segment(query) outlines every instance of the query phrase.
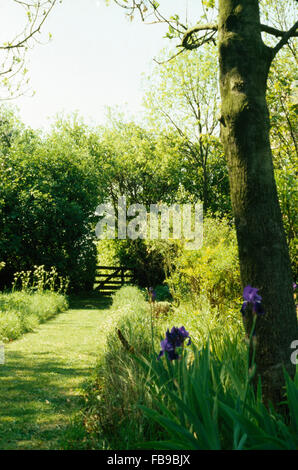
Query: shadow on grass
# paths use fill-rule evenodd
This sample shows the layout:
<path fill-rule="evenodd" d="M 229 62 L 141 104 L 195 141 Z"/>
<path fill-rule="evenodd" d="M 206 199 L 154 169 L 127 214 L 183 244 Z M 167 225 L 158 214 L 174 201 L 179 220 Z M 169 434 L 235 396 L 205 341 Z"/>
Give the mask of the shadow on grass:
<path fill-rule="evenodd" d="M 101 310 L 108 309 L 112 304 L 112 297 L 103 295 L 96 292 L 93 292 L 88 294 L 77 295 L 73 294 L 69 296 L 68 300 L 70 309 L 75 309 L 86 310 L 97 309 Z"/>
<path fill-rule="evenodd" d="M 0 402 L 11 403 L 11 408 L 0 406 L 0 416 L 11 416 L 12 409 L 17 408 L 19 404 L 27 403 L 45 398 L 49 401 L 56 396 L 63 401 L 68 397 L 72 396 L 71 392 L 68 387 L 70 379 L 77 379 L 80 377 L 89 378 L 90 372 L 89 367 L 80 367 L 76 364 L 65 365 L 62 360 L 45 359 L 45 356 L 52 353 L 32 353 L 32 362 L 24 363 L 24 356 L 17 352 L 10 351 L 6 365 L 0 366 L 0 379 L 2 383 L 0 394 Z M 64 378 L 68 379 L 64 387 Z"/>
<path fill-rule="evenodd" d="M 63 438 L 65 431 L 69 426 L 69 421 L 84 406 L 84 398 L 82 390 L 89 381 L 93 370 L 92 362 L 96 363 L 97 350 L 85 350 L 84 346 L 74 355 L 66 350 L 66 357 L 60 355 L 62 350 L 36 351 L 16 351 L 8 348 L 4 365 L 0 365 L 0 450 L 25 449 L 59 449 L 59 443 Z M 70 296 L 70 308 L 76 310 L 94 310 L 95 319 L 111 306 L 111 298 L 97 296 Z M 57 327 L 63 331 L 67 327 L 72 327 L 71 310 L 61 314 Z M 85 352 L 89 357 L 87 364 L 84 358 Z M 79 333 L 75 341 L 82 341 Z M 64 322 L 63 315 L 67 317 Z M 43 341 L 47 341 L 46 336 Z M 77 327 L 73 331 L 77 331 Z"/>
<path fill-rule="evenodd" d="M 76 365 L 66 365 L 61 361 L 46 357 L 48 353 L 34 353 L 31 362 L 24 363 L 24 357 L 19 353 L 11 351 L 6 364 L 0 367 L 0 380 L 1 384 L 0 395 L 0 450 L 15 449 L 43 449 L 52 448 L 63 434 L 68 425 L 68 418 L 84 405 L 84 397 L 77 392 L 77 378 L 84 379 L 80 384 L 80 388 L 90 379 L 90 369 Z M 74 381 L 72 389 L 72 378 Z"/>

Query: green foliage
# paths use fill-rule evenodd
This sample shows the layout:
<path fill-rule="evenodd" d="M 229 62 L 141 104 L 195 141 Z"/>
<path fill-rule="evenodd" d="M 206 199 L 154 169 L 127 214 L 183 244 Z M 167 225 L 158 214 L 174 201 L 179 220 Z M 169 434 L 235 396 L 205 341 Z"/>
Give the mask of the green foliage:
<path fill-rule="evenodd" d="M 35 266 L 33 270 L 24 271 L 15 273 L 14 278 L 12 289 L 13 291 L 19 288 L 20 290 L 28 292 L 42 292 L 46 290 L 59 293 L 66 294 L 68 289 L 69 283 L 69 278 L 64 278 L 59 275 L 55 267 L 52 267 L 48 273 L 43 266 Z"/>
<path fill-rule="evenodd" d="M 224 318 L 216 316 L 209 306 L 201 304 L 195 308 L 190 305 L 180 305 L 169 318 L 154 320 L 153 332 L 154 350 L 152 354 L 149 306 L 141 292 L 134 287 L 124 287 L 115 294 L 110 316 L 103 328 L 107 335 L 105 355 L 100 359 L 86 397 L 88 404 L 84 413 L 84 421 L 91 436 L 103 445 L 104 449 L 127 449 L 144 448 L 173 450 L 184 449 L 251 449 L 295 449 L 297 445 L 297 379 L 294 383 L 286 374 L 286 393 L 285 397 L 288 416 L 279 413 L 271 407 L 266 408 L 262 402 L 260 385 L 256 394 L 250 384 L 252 376 L 247 367 L 249 356 L 247 347 L 243 341 L 244 335 L 240 314 Z M 191 337 L 193 345 L 185 349 L 180 360 L 171 362 L 165 357 L 157 360 L 160 339 L 159 334 L 174 325 L 184 325 Z M 126 342 L 120 340 L 116 330 L 120 330 Z"/>
<path fill-rule="evenodd" d="M 202 297 L 193 298 L 189 301 L 182 300 L 180 305 L 172 308 L 170 317 L 163 319 L 161 317 L 159 328 L 164 330 L 169 329 L 174 325 L 187 325 L 187 330 L 191 331 L 191 336 L 196 345 L 200 347 L 207 343 L 209 337 L 214 338 L 210 346 L 212 351 L 216 351 L 217 356 L 222 359 L 228 358 L 241 376 L 244 366 L 244 356 L 245 350 L 244 343 L 239 342 L 239 338 L 244 337 L 244 330 L 239 310 L 241 302 L 233 308 L 228 306 L 228 304 L 220 316 L 216 307 L 212 308 L 206 298 Z"/>
<path fill-rule="evenodd" d="M 170 292 L 169 287 L 166 285 L 156 285 L 158 286 L 154 286 L 154 290 L 156 297 L 156 301 L 161 302 L 168 301 L 172 300 L 172 296 Z"/>
<path fill-rule="evenodd" d="M 297 172 L 294 164 L 288 164 L 286 168 L 278 169 L 275 170 L 275 175 L 279 198 L 283 218 L 283 222 L 287 238 L 292 267 L 293 275 L 294 279 L 296 279 L 298 274 L 297 269 L 297 263 L 298 259 L 297 252 L 297 230 L 298 226 L 297 213 Z"/>
<path fill-rule="evenodd" d="M 116 257 L 115 242 L 115 240 L 111 239 L 102 239 L 104 240 L 99 240 L 97 243 L 97 249 L 98 257 L 97 255 L 98 264 L 104 266 L 112 266 L 117 264 L 118 260 Z"/>
<path fill-rule="evenodd" d="M 34 331 L 38 324 L 43 323 L 51 318 L 58 313 L 65 311 L 68 307 L 68 303 L 64 294 L 65 294 L 68 288 L 69 280 L 59 276 L 57 270 L 53 267 L 48 273 L 43 266 L 35 266 L 33 270 L 19 272 L 15 273 L 12 292 L 8 293 L 0 293 L 0 339 L 4 341 L 11 341 L 16 339 L 25 333 Z"/>
<path fill-rule="evenodd" d="M 198 296 L 204 297 L 210 302 L 211 306 L 215 306 L 224 310 L 228 306 L 233 306 L 232 302 L 238 301 L 241 289 L 236 236 L 234 231 L 226 219 L 217 219 L 204 217 L 204 236 L 203 247 L 195 251 L 181 249 L 174 263 L 176 267 L 171 272 L 167 280 L 171 290 L 175 293 L 176 297 L 187 298 Z"/>
<path fill-rule="evenodd" d="M 4 293 L 0 294 L 0 339 L 3 341 L 9 341 L 17 339 L 23 334 L 35 330 L 38 324 L 48 320 L 58 313 L 64 311 L 69 307 L 66 298 L 62 295 L 54 292 L 46 291 L 33 293 L 23 292 Z"/>
<path fill-rule="evenodd" d="M 189 196 L 194 196 L 203 202 L 205 211 L 226 213 L 231 211 L 227 170 L 222 148 L 219 139 L 219 123 L 218 119 L 219 97 L 217 82 L 217 60 L 212 47 L 206 47 L 203 53 L 199 51 L 182 54 L 173 61 L 166 61 L 156 66 L 147 80 L 147 88 L 144 101 L 150 126 L 154 128 L 158 134 L 172 132 L 176 133 L 180 141 L 180 153 L 183 163 L 183 170 L 179 176 L 180 184 Z M 162 57 L 167 58 L 171 56 L 171 51 L 162 51 Z"/>
<path fill-rule="evenodd" d="M 0 282 L 2 286 L 12 281 L 13 272 L 29 270 L 34 265 L 44 265 L 48 270 L 54 265 L 63 276 L 69 276 L 72 288 L 85 289 L 92 287 L 96 262 L 96 250 L 92 226 L 95 220 L 93 215 L 99 198 L 98 175 L 99 169 L 93 156 L 91 156 L 87 147 L 87 130 L 75 121 L 57 124 L 51 134 L 43 138 L 36 132 L 26 129 L 16 130 L 16 138 L 10 138 L 9 143 L 0 156 L 0 211 L 1 217 L 0 230 L 1 234 L 0 249 L 0 258 L 7 263 L 2 273 Z M 10 128 L 13 135 L 16 125 L 12 123 Z M 3 133 L 8 136 L 7 123 Z"/>
<path fill-rule="evenodd" d="M 214 8 L 215 6 L 215 0 L 202 0 L 202 4 L 208 8 Z"/>
<path fill-rule="evenodd" d="M 155 135 L 156 133 L 132 122 L 125 122 L 121 116 L 111 118 L 107 126 L 95 132 L 89 142 L 90 152 L 97 160 L 102 170 L 99 179 L 100 186 L 105 189 L 105 198 L 111 202 L 116 208 L 118 196 L 126 196 L 127 204 L 138 203 L 148 206 L 161 201 L 170 202 L 175 199 L 175 195 L 179 187 L 179 177 L 182 165 L 181 158 L 180 139 L 173 133 Z"/>
<path fill-rule="evenodd" d="M 88 408 L 86 416 L 87 425 L 91 433 L 97 433 L 99 440 L 106 442 L 106 448 L 121 449 L 131 448 L 136 441 L 143 433 L 151 439 L 156 433 L 156 425 L 152 427 L 149 420 L 144 420 L 143 414 L 138 407 L 139 404 L 151 404 L 150 394 L 146 392 L 145 382 L 146 377 L 142 370 L 135 361 L 131 353 L 124 347 L 116 331 L 120 330 L 127 343 L 137 351 L 142 351 L 147 355 L 151 350 L 151 333 L 149 304 L 145 300 L 143 293 L 135 287 L 128 286 L 120 289 L 114 296 L 110 316 L 102 326 L 107 338 L 106 350 L 104 354 L 99 360 L 96 370 L 96 374 L 88 395 Z"/>
<path fill-rule="evenodd" d="M 122 287 L 114 296 L 110 314 L 103 326 L 107 339 L 105 353 L 100 359 L 87 395 L 88 405 L 85 411 L 85 420 L 87 427 L 92 435 L 96 434 L 98 440 L 105 443 L 105 448 L 120 449 L 135 448 L 135 443 L 143 439 L 150 440 L 162 437 L 160 425 L 149 419 L 141 412 L 139 405 L 157 409 L 153 402 L 157 394 L 147 388 L 148 374 L 135 358 L 135 354 L 149 358 L 152 353 L 151 319 L 153 314 L 153 344 L 155 351 L 159 351 L 160 338 L 159 333 L 174 324 L 183 324 L 190 327 L 193 341 L 203 344 L 208 336 L 208 320 L 212 315 L 204 306 L 198 311 L 190 305 L 178 307 L 170 317 L 156 319 L 143 293 L 135 287 Z M 235 338 L 239 337 L 239 327 L 237 323 L 227 320 L 227 339 L 231 338 L 230 343 L 224 343 L 221 337 L 223 328 L 215 319 L 213 326 L 209 325 L 211 331 L 216 335 L 216 350 L 221 357 L 230 354 L 231 360 L 236 359 L 234 364 L 241 373 L 245 359 L 245 355 L 242 346 L 238 347 Z M 120 330 L 127 343 L 126 348 L 120 340 L 116 330 Z"/>
<path fill-rule="evenodd" d="M 231 450 L 253 450 L 257 449 L 284 450 L 295 450 L 298 444 L 297 435 L 297 406 L 298 388 L 285 371 L 286 385 L 286 393 L 290 422 L 271 407 L 267 409 L 262 402 L 259 393 L 255 395 L 249 383 L 243 384 L 237 380 L 237 375 L 209 349 L 209 343 L 200 350 L 193 346 L 193 357 L 190 359 L 185 351 L 181 360 L 171 363 L 168 359 L 158 362 L 153 357 L 151 363 L 144 359 L 140 360 L 148 374 L 147 384 L 152 394 L 156 397 L 153 402 L 158 411 L 142 406 L 144 413 L 151 419 L 162 425 L 169 436 L 166 440 L 140 443 L 140 448 L 169 449 L 214 450 L 226 449 Z M 234 386 L 226 386 L 226 376 L 228 376 Z"/>
<path fill-rule="evenodd" d="M 297 90 L 297 81 L 298 77 L 295 56 L 295 48 L 285 48 L 279 53 L 278 60 L 273 61 L 269 76 L 269 80 L 270 86 L 267 92 L 267 101 L 270 113 L 271 125 L 271 137 L 273 158 L 278 195 L 283 218 L 283 222 L 288 242 L 294 277 L 297 277 L 297 168 L 298 142 L 296 129 L 298 128 L 298 113 Z"/>
<path fill-rule="evenodd" d="M 133 267 L 134 271 L 134 281 L 141 287 L 147 287 L 154 286 L 163 282 L 165 275 L 162 255 L 159 251 L 154 249 L 148 242 L 140 239 L 134 240 L 126 239 L 128 240 L 116 240 L 115 245 L 116 259 L 118 259 L 119 263 L 124 266 Z"/>

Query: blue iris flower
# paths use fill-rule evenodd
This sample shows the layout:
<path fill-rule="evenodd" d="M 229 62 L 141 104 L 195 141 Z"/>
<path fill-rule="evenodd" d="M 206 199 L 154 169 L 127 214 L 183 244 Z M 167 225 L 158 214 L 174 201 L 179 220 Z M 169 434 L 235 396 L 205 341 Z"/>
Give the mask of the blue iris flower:
<path fill-rule="evenodd" d="M 258 288 L 254 288 L 249 285 L 245 287 L 243 291 L 243 295 L 244 301 L 241 308 L 241 312 L 243 316 L 245 315 L 245 311 L 247 307 L 249 304 L 252 306 L 253 312 L 257 314 L 258 315 L 262 315 L 266 314 L 261 303 L 262 299 L 262 298 L 258 293 L 259 289 Z"/>
<path fill-rule="evenodd" d="M 179 356 L 176 350 L 177 347 L 181 347 L 184 345 L 184 341 L 188 338 L 187 345 L 191 344 L 191 340 L 189 334 L 185 329 L 183 325 L 181 328 L 173 327 L 170 332 L 168 328 L 165 339 L 161 341 L 161 350 L 159 354 L 158 359 L 166 353 L 168 358 L 171 360 L 179 359 Z"/>

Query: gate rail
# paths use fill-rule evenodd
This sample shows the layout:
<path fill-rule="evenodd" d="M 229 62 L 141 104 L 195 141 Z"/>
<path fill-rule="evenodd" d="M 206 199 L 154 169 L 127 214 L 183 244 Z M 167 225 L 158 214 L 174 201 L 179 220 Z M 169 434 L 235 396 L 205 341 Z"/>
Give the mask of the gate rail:
<path fill-rule="evenodd" d="M 113 293 L 122 286 L 131 282 L 134 276 L 134 272 L 133 268 L 128 267 L 124 266 L 96 266 L 95 283 L 95 290 L 103 294 L 108 295 Z M 105 271 L 112 271 L 111 273 L 103 272 Z"/>

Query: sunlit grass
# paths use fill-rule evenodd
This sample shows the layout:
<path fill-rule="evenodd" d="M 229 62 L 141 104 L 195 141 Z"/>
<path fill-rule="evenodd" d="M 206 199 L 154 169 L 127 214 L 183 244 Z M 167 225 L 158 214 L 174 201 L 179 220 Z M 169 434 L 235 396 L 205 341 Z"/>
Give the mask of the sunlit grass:
<path fill-rule="evenodd" d="M 181 416 L 182 410 L 178 406 L 182 398 L 191 408 L 189 416 L 196 422 L 197 408 L 210 410 L 215 414 L 206 426 L 215 420 L 220 431 L 217 443 L 211 442 L 203 443 L 194 435 L 188 445 L 194 445 L 193 437 L 197 448 L 242 448 L 245 443 L 245 430 L 242 441 L 233 417 L 225 416 L 222 410 L 217 424 L 217 392 L 224 404 L 229 406 L 238 413 L 241 400 L 245 403 L 247 393 L 248 406 L 254 411 L 245 411 L 244 415 L 249 420 L 244 424 L 250 427 L 257 419 L 258 435 L 254 442 L 252 435 L 247 438 L 247 445 L 251 448 L 255 445 L 266 449 L 266 431 L 271 437 L 270 449 L 274 444 L 275 435 L 282 440 L 275 445 L 285 448 L 292 448 L 292 442 L 287 443 L 287 434 L 290 440 L 295 434 L 292 428 L 281 421 L 280 426 L 268 431 L 271 418 L 275 420 L 283 420 L 276 412 L 268 413 L 261 403 L 261 399 L 255 398 L 248 379 L 247 348 L 244 341 L 245 334 L 242 323 L 240 310 L 227 309 L 219 312 L 201 297 L 192 303 L 182 304 L 177 308 L 173 308 L 164 315 L 154 316 L 154 306 L 149 304 L 141 292 L 135 287 L 124 287 L 115 295 L 106 329 L 108 341 L 96 367 L 92 385 L 87 395 L 88 401 L 84 407 L 85 424 L 90 436 L 108 450 L 123 450 L 139 448 L 166 449 L 179 448 L 181 436 L 169 447 L 161 442 L 171 440 L 171 429 L 177 429 L 177 423 L 189 431 L 193 432 L 192 421 L 188 429 Z M 187 358 L 181 387 L 177 403 L 167 390 L 176 390 L 177 384 L 168 373 L 172 367 L 164 357 L 158 362 L 157 357 L 161 347 L 160 340 L 164 338 L 167 328 L 184 326 L 191 336 L 192 344 L 187 347 Z M 172 416 L 173 428 L 162 425 L 161 413 L 159 407 L 162 403 L 165 417 Z M 207 375 L 214 381 L 214 388 L 205 389 Z M 193 382 L 188 377 L 188 368 L 193 371 Z M 151 314 L 153 318 L 153 343 L 151 335 Z M 206 361 L 201 364 L 201 358 L 203 349 Z M 152 367 L 157 369 L 156 375 L 152 374 Z M 254 416 L 253 412 L 259 412 L 258 419 Z M 193 396 L 189 389 L 195 393 L 196 401 Z M 122 341 L 119 335 L 119 329 L 122 335 Z M 295 396 L 290 399 L 295 403 Z M 196 358 L 196 366 L 192 366 Z M 231 437 L 235 433 L 233 442 Z"/>
<path fill-rule="evenodd" d="M 106 315 L 107 304 L 103 303 L 95 308 L 91 305 L 84 307 L 87 302 L 79 304 L 79 309 L 72 309 L 59 315 L 43 325 L 39 325 L 35 332 L 26 334 L 21 339 L 5 345 L 5 364 L 0 366 L 0 449 L 54 449 L 59 447 L 65 431 L 71 421 L 75 417 L 82 406 L 82 385 L 89 378 L 105 340 L 105 334 L 101 327 L 102 322 Z"/>
<path fill-rule="evenodd" d="M 0 293 L 0 340 L 5 342 L 17 339 L 23 334 L 35 330 L 38 324 L 46 322 L 57 314 L 67 310 L 68 306 L 66 297 L 57 293 L 48 291 L 31 293 L 23 291 L 18 292 L 6 293 Z"/>

